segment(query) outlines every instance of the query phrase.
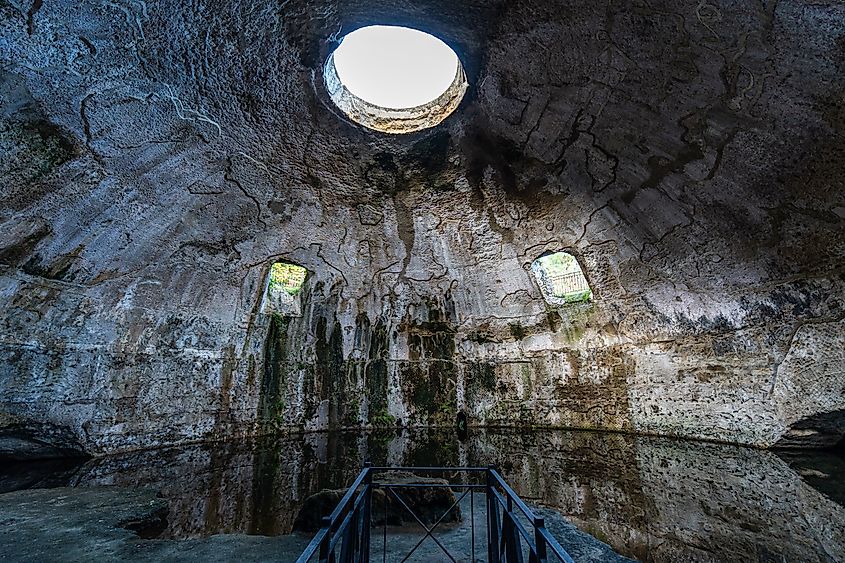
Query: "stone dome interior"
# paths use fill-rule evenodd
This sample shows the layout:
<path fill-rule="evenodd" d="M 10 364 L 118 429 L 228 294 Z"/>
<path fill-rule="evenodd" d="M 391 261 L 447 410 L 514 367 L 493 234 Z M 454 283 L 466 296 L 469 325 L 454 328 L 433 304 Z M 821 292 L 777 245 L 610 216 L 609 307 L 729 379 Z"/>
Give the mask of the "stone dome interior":
<path fill-rule="evenodd" d="M 0 428 L 20 444 L 101 455 L 272 433 L 355 428 L 453 426 L 458 412 L 472 425 L 609 430 L 765 447 L 812 447 L 836 445 L 845 435 L 845 6 L 833 0 L 690 1 L 290 0 L 278 2 L 142 0 L 0 0 Z M 325 63 L 343 35 L 370 24 L 404 26 L 431 33 L 455 51 L 462 64 L 467 88 L 450 115 L 432 128 L 395 135 L 363 127 L 333 103 L 324 75 Z M 550 303 L 531 264 L 556 251 L 573 256 L 591 291 L 590 299 Z M 305 268 L 304 280 L 288 281 L 270 282 L 275 262 Z"/>

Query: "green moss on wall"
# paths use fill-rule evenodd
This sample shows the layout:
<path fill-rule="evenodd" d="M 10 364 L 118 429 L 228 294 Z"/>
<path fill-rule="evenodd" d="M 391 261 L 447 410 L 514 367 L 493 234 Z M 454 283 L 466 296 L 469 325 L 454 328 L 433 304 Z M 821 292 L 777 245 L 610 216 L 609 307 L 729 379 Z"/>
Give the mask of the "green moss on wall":
<path fill-rule="evenodd" d="M 400 373 L 400 379 L 403 383 L 405 395 L 413 410 L 413 418 L 410 423 L 416 425 L 453 425 L 456 412 L 456 371 L 455 364 L 450 361 L 427 361 L 425 362 L 405 362 L 401 364 Z"/>
<path fill-rule="evenodd" d="M 375 426 L 385 426 L 388 404 L 387 400 L 388 386 L 388 368 L 386 359 L 388 351 L 388 336 L 385 324 L 380 320 L 373 329 L 370 337 L 369 348 L 369 357 L 366 363 L 365 374 L 365 387 L 368 401 L 369 423 Z"/>
<path fill-rule="evenodd" d="M 517 340 L 521 340 L 526 337 L 527 332 L 525 328 L 519 323 L 515 322 L 508 325 L 510 333 L 513 338 Z"/>
<path fill-rule="evenodd" d="M 285 386 L 288 355 L 287 346 L 287 332 L 290 319 L 274 313 L 270 319 L 270 323 L 264 349 L 264 368 L 259 397 L 259 421 L 265 429 L 277 427 L 281 424 L 285 406 L 283 395 L 283 390 Z"/>
<path fill-rule="evenodd" d="M 467 362 L 464 367 L 467 389 L 467 402 L 471 409 L 473 403 L 482 397 L 487 396 L 494 392 L 496 387 L 496 379 L 495 364 L 484 362 Z"/>

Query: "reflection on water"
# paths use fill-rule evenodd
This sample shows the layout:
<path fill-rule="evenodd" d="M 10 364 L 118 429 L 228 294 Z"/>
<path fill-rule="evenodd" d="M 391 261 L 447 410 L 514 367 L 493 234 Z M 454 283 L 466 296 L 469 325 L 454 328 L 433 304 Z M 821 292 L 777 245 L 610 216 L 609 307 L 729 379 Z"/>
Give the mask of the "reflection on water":
<path fill-rule="evenodd" d="M 817 450 L 799 451 L 782 451 L 777 454 L 810 485 L 841 506 L 845 508 L 845 445 L 840 445 L 837 451 L 821 451 Z"/>
<path fill-rule="evenodd" d="M 234 532 L 271 535 L 288 533 L 303 499 L 324 488 L 343 488 L 355 477 L 365 460 L 392 465 L 497 465 L 519 494 L 536 503 L 556 508 L 582 529 L 611 544 L 619 553 L 646 561 L 845 561 L 845 514 L 841 493 L 845 463 L 840 455 L 827 455 L 822 462 L 805 454 L 789 455 L 724 445 L 594 432 L 475 430 L 462 442 L 451 432 L 407 431 L 397 432 L 308 434 L 261 441 L 253 444 L 218 444 L 144 452 L 89 461 L 74 471 L 69 483 L 79 486 L 118 485 L 156 488 L 170 501 L 169 527 L 164 535 L 179 538 Z"/>

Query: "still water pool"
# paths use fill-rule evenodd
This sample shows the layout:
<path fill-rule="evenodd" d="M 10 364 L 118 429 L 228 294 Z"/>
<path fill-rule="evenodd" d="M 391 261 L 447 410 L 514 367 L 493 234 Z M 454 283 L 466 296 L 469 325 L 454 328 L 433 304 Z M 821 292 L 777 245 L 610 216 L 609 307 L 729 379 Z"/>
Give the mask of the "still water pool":
<path fill-rule="evenodd" d="M 583 530 L 610 544 L 618 553 L 644 561 L 845 561 L 845 460 L 841 453 L 785 454 L 726 445 L 609 433 L 540 430 L 514 431 L 489 429 L 472 431 L 463 441 L 450 431 L 413 430 L 360 433 L 316 433 L 270 438 L 248 443 L 220 443 L 141 452 L 80 462 L 49 462 L 18 464 L 0 469 L 0 492 L 30 487 L 123 485 L 157 489 L 171 503 L 165 538 L 187 538 L 234 532 L 265 535 L 288 534 L 304 498 L 326 488 L 345 488 L 358 473 L 364 461 L 389 465 L 496 465 L 518 494 L 532 503 L 556 509 Z"/>

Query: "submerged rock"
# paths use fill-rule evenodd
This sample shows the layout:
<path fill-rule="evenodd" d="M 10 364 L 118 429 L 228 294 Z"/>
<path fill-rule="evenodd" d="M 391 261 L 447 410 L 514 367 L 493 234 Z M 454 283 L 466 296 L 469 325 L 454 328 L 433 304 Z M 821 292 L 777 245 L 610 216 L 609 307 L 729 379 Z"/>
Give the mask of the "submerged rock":
<path fill-rule="evenodd" d="M 533 507 L 533 510 L 537 516 L 544 518 L 546 527 L 575 561 L 599 561 L 607 563 L 618 563 L 637 561 L 626 557 L 615 552 L 612 547 L 593 536 L 580 530 L 574 525 L 566 520 L 560 513 L 550 509 Z M 549 560 L 555 560 L 552 556 Z"/>
<path fill-rule="evenodd" d="M 385 524 L 392 525 L 417 524 L 416 519 L 396 497 L 397 494 L 407 506 L 412 509 L 421 522 L 427 525 L 433 524 L 439 520 L 443 523 L 461 522 L 462 518 L 461 507 L 455 504 L 457 499 L 451 488 L 426 486 L 417 488 L 399 488 L 388 491 L 380 488 L 373 491 L 372 520 L 374 526 Z M 348 489 L 322 490 L 307 498 L 299 512 L 294 523 L 294 531 L 313 532 L 320 529 L 322 518 L 330 515 L 341 500 Z M 431 485 L 449 485 L 446 479 L 425 477 L 406 472 L 389 472 L 376 475 L 374 482 L 401 485 L 418 484 Z"/>
<path fill-rule="evenodd" d="M 314 532 L 320 529 L 322 518 L 330 515 L 342 498 L 346 491 L 343 489 L 334 489 L 332 490 L 323 490 L 311 496 L 306 499 L 295 520 L 293 528 L 295 531 L 308 532 Z"/>

